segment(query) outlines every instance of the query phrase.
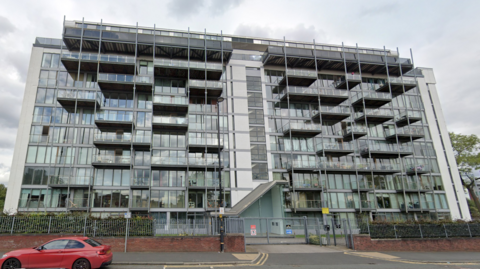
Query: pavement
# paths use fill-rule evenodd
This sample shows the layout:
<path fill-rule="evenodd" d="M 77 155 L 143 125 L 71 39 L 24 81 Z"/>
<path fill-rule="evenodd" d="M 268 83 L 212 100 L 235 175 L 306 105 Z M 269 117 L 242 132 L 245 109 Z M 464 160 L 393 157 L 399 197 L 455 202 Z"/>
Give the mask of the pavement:
<path fill-rule="evenodd" d="M 129 252 L 125 253 L 121 252 L 114 252 L 113 261 L 112 265 L 197 265 L 228 264 L 232 265 L 241 264 L 253 264 L 253 263 L 266 255 L 257 252 L 237 253 L 202 252 Z"/>

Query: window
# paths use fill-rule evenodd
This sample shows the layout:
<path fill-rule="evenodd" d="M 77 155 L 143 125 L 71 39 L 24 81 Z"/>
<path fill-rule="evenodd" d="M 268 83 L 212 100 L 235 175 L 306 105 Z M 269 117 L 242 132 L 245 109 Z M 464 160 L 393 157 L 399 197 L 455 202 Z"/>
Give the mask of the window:
<path fill-rule="evenodd" d="M 263 100 L 262 93 L 258 93 L 248 92 L 248 107 L 263 107 Z"/>
<path fill-rule="evenodd" d="M 257 109 L 249 109 L 249 123 L 252 124 L 264 124 L 264 117 L 263 110 Z"/>
<path fill-rule="evenodd" d="M 152 97 L 153 96 L 144 94 L 140 94 L 138 95 L 137 104 L 137 108 L 142 109 L 152 109 Z"/>
<path fill-rule="evenodd" d="M 246 77 L 247 83 L 247 91 L 262 91 L 262 85 L 261 78 L 260 76 L 256 77 L 252 76 L 248 76 Z M 250 71 L 249 68 L 247 67 L 247 71 Z M 257 69 L 256 67 L 255 70 Z"/>
<path fill-rule="evenodd" d="M 38 86 L 43 87 L 47 86 L 48 87 L 55 87 L 56 85 L 57 75 L 57 71 L 40 70 L 40 76 Z"/>
<path fill-rule="evenodd" d="M 258 127 L 250 126 L 250 141 L 253 142 L 264 142 L 266 141 L 264 127 Z"/>
<path fill-rule="evenodd" d="M 91 246 L 94 247 L 101 246 L 102 244 L 97 241 L 96 241 L 92 239 L 87 239 L 83 241 L 85 242 Z"/>
<path fill-rule="evenodd" d="M 267 160 L 267 152 L 266 145 L 262 144 L 252 144 L 251 147 L 251 159 L 254 160 Z"/>
<path fill-rule="evenodd" d="M 157 187 L 184 187 L 185 185 L 186 173 L 185 171 L 172 171 L 163 170 L 159 171 L 152 171 L 153 179 L 152 186 Z"/>
<path fill-rule="evenodd" d="M 37 90 L 36 103 L 54 104 L 55 98 L 55 89 L 45 88 L 38 88 Z"/>
<path fill-rule="evenodd" d="M 152 123 L 152 113 L 144 112 L 137 112 L 137 115 L 136 126 L 141 127 L 150 127 Z"/>
<path fill-rule="evenodd" d="M 105 107 L 110 107 L 129 108 L 133 108 L 133 95 L 131 94 L 110 93 L 104 93 L 103 104 L 101 104 Z"/>
<path fill-rule="evenodd" d="M 73 249 L 84 248 L 85 246 L 84 244 L 78 241 L 73 240 L 69 240 L 68 244 L 66 245 L 65 249 Z"/>
<path fill-rule="evenodd" d="M 95 180 L 95 186 L 129 186 L 130 184 L 130 170 L 124 169 L 96 169 Z"/>
<path fill-rule="evenodd" d="M 44 124 L 49 123 L 52 121 L 52 117 L 53 109 L 52 107 L 36 107 L 34 108 L 33 123 L 40 123 Z"/>
<path fill-rule="evenodd" d="M 57 240 L 47 243 L 44 245 L 42 247 L 43 250 L 63 249 L 64 249 L 70 240 Z"/>
<path fill-rule="evenodd" d="M 150 165 L 150 158 L 151 154 L 150 151 L 135 151 L 135 165 L 142 166 L 146 166 Z"/>
<path fill-rule="evenodd" d="M 268 171 L 267 164 L 263 163 L 252 163 L 252 179 L 255 180 L 268 180 Z"/>
<path fill-rule="evenodd" d="M 44 53 L 43 56 L 41 68 L 58 68 L 60 55 L 58 54 Z"/>
<path fill-rule="evenodd" d="M 153 146 L 156 147 L 180 148 L 184 148 L 186 147 L 185 138 L 185 133 L 169 132 L 155 132 L 153 136 Z"/>
<path fill-rule="evenodd" d="M 185 89 L 185 81 L 181 80 L 176 80 L 158 79 L 159 78 L 155 79 L 155 93 L 172 93 L 185 94 L 186 90 Z"/>
<path fill-rule="evenodd" d="M 140 65 L 139 72 L 140 75 L 152 75 L 153 73 L 153 62 L 145 61 L 140 61 Z"/>
<path fill-rule="evenodd" d="M 152 196 L 150 200 L 150 207 L 153 208 L 185 208 L 185 191 L 174 191 L 170 190 L 172 191 L 152 191 Z"/>

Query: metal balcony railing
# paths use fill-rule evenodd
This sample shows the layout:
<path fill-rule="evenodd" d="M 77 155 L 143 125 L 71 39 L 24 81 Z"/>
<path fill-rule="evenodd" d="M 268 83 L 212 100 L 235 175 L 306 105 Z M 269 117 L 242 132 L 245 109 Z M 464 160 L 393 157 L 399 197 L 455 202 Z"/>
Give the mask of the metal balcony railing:
<path fill-rule="evenodd" d="M 103 155 L 94 155 L 93 158 L 93 162 L 102 163 L 124 164 L 130 164 L 131 160 L 131 156 L 123 156 Z"/>
<path fill-rule="evenodd" d="M 189 61 L 179 60 L 159 59 L 155 59 L 154 61 L 154 65 L 158 66 L 167 67 L 172 67 L 189 68 L 187 67 L 198 69 L 202 69 L 217 70 L 221 71 L 222 69 L 222 64 L 214 63 L 197 62 L 193 61 L 187 62 Z"/>

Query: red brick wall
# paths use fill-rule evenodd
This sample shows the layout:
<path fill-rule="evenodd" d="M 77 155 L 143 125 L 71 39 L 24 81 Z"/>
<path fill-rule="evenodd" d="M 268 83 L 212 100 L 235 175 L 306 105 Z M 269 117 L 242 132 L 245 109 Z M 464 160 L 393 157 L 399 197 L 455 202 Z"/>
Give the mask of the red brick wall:
<path fill-rule="evenodd" d="M 220 249 L 220 241 L 219 236 L 207 236 L 197 237 L 180 236 L 176 237 L 128 237 L 127 252 L 218 252 Z M 0 251 L 8 251 L 21 248 L 29 248 L 41 245 L 47 241 L 64 236 L 73 236 L 71 235 L 0 235 Z M 225 252 L 245 252 L 244 238 L 243 234 L 229 234 L 225 239 Z M 104 244 L 111 245 L 113 251 L 123 252 L 124 248 L 125 238 L 119 237 L 99 237 L 94 239 Z"/>
<path fill-rule="evenodd" d="M 369 235 L 354 235 L 354 244 L 355 250 L 364 251 L 480 251 L 480 238 L 456 238 L 422 239 L 371 239 Z"/>

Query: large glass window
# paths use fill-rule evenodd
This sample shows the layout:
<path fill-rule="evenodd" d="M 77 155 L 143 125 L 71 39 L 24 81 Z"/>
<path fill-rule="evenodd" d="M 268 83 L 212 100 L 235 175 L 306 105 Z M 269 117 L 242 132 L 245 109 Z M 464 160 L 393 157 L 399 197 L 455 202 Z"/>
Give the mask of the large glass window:
<path fill-rule="evenodd" d="M 175 171 L 159 170 L 155 170 L 151 172 L 153 177 L 152 183 L 152 187 L 185 187 L 186 173 L 185 171 Z"/>

